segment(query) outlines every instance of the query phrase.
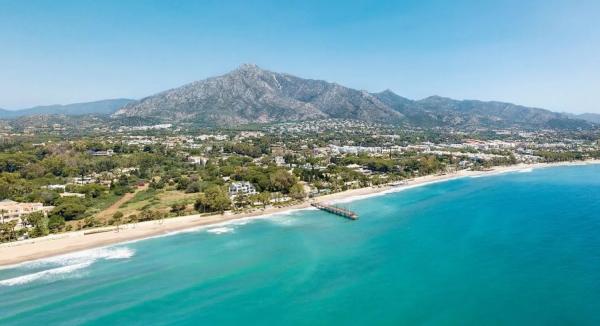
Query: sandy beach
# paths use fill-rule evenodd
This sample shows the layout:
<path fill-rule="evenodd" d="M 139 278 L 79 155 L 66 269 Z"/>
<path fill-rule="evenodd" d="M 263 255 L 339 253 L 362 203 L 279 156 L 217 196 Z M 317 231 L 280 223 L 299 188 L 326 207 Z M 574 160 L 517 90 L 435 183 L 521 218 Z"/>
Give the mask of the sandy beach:
<path fill-rule="evenodd" d="M 311 200 L 298 204 L 285 207 L 273 207 L 248 213 L 233 214 L 228 212 L 222 215 L 193 215 L 170 218 L 160 221 L 151 221 L 122 225 L 117 233 L 112 227 L 86 230 L 56 234 L 38 238 L 0 244 L 0 266 L 14 265 L 19 263 L 77 251 L 166 234 L 187 229 L 214 225 L 247 218 L 255 218 L 310 207 Z M 400 190 L 461 177 L 490 175 L 529 169 L 570 165 L 599 164 L 600 160 L 592 160 L 577 162 L 565 162 L 550 164 L 543 163 L 535 164 L 521 164 L 509 166 L 496 167 L 485 171 L 476 171 L 462 170 L 458 172 L 439 175 L 431 175 L 405 180 L 405 184 L 398 186 L 369 187 L 345 191 L 319 197 L 312 200 L 322 202 L 332 202 L 347 201 L 387 192 Z M 110 230 L 111 231 L 88 234 L 91 230 Z"/>

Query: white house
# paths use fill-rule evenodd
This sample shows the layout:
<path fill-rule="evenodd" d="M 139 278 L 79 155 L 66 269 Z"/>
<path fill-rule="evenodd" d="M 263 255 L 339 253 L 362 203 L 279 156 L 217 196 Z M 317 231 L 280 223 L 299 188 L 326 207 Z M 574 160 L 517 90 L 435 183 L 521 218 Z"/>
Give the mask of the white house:
<path fill-rule="evenodd" d="M 93 151 L 90 153 L 94 156 L 110 156 L 114 155 L 114 151 L 111 149 L 109 149 L 105 151 Z"/>
<path fill-rule="evenodd" d="M 52 185 L 43 186 L 42 188 L 48 189 L 50 190 L 54 190 L 65 191 L 66 185 L 58 184 L 50 184 Z"/>
<path fill-rule="evenodd" d="M 187 161 L 191 164 L 197 165 L 201 165 L 205 166 L 208 161 L 208 158 L 199 156 L 189 156 L 187 159 Z"/>
<path fill-rule="evenodd" d="M 280 156 L 276 156 L 274 159 L 276 165 L 278 166 L 282 166 L 286 164 L 286 162 L 284 158 L 285 157 Z"/>
<path fill-rule="evenodd" d="M 13 220 L 17 220 L 20 227 L 21 223 L 21 218 L 26 215 L 36 212 L 40 211 L 46 214 L 54 208 L 54 206 L 45 206 L 41 203 L 21 203 L 6 199 L 1 201 L 0 202 L 0 220 L 3 222 L 7 222 Z"/>
<path fill-rule="evenodd" d="M 81 193 L 63 192 L 64 193 L 60 193 L 60 197 L 70 197 L 85 198 L 85 194 Z"/>
<path fill-rule="evenodd" d="M 252 195 L 257 193 L 257 192 L 254 186 L 249 182 L 245 181 L 240 181 L 242 182 L 234 182 L 230 184 L 229 189 L 229 194 L 231 198 L 233 198 L 237 195 L 241 194 L 248 195 Z"/>
<path fill-rule="evenodd" d="M 94 183 L 96 182 L 96 179 L 91 176 L 85 176 L 81 177 L 81 176 L 79 177 L 74 177 L 72 183 L 78 185 L 84 185 Z"/>

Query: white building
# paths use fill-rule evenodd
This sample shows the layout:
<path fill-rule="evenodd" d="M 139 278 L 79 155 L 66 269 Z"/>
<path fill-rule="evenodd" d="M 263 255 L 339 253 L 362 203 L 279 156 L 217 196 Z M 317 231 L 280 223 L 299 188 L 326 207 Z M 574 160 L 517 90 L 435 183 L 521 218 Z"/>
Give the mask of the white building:
<path fill-rule="evenodd" d="M 381 147 L 376 147 L 354 146 L 338 146 L 331 144 L 329 146 L 331 150 L 332 153 L 336 154 L 340 153 L 341 154 L 355 154 L 364 153 L 375 154 L 379 154 L 383 153 L 383 148 Z"/>
<path fill-rule="evenodd" d="M 94 156 L 110 156 L 114 155 L 114 151 L 111 149 L 109 149 L 105 151 L 93 151 L 90 153 Z"/>
<path fill-rule="evenodd" d="M 229 194 L 231 198 L 233 198 L 237 195 L 241 194 L 248 195 L 252 195 L 257 193 L 257 192 L 254 186 L 249 182 L 245 181 L 240 181 L 242 182 L 234 182 L 230 184 L 229 189 Z"/>
<path fill-rule="evenodd" d="M 84 185 L 94 183 L 96 182 L 96 179 L 90 176 L 85 176 L 81 177 L 81 176 L 79 177 L 74 177 L 72 183 L 78 185 Z"/>
<path fill-rule="evenodd" d="M 187 160 L 190 164 L 201 165 L 205 166 L 208 161 L 208 158 L 199 156 L 189 156 L 187 159 Z"/>
<path fill-rule="evenodd" d="M 81 193 L 64 192 L 59 194 L 61 198 L 62 197 L 70 197 L 85 198 L 85 194 Z"/>
<path fill-rule="evenodd" d="M 280 156 L 276 156 L 274 159 L 276 165 L 278 166 L 282 166 L 286 164 L 286 162 L 284 158 L 285 157 Z"/>
<path fill-rule="evenodd" d="M 50 184 L 52 185 L 43 186 L 42 188 L 48 189 L 50 190 L 54 190 L 65 191 L 66 187 L 66 185 L 56 184 Z"/>
<path fill-rule="evenodd" d="M 54 206 L 45 206 L 41 203 L 21 203 L 6 199 L 1 201 L 0 202 L 0 221 L 4 222 L 8 222 L 12 220 L 17 220 L 20 227 L 21 223 L 21 218 L 29 214 L 40 211 L 46 214 L 54 208 Z"/>

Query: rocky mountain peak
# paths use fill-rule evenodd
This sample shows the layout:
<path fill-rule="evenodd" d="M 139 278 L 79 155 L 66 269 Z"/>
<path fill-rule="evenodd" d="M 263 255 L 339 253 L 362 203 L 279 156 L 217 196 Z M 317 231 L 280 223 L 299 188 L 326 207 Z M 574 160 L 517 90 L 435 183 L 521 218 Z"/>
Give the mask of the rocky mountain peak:
<path fill-rule="evenodd" d="M 224 75 L 198 81 L 148 97 L 127 105 L 115 113 L 113 117 L 149 118 L 166 122 L 184 122 L 207 125 L 233 125 L 238 124 L 284 122 L 328 118 L 350 119 L 393 124 L 404 123 L 420 126 L 445 126 L 476 127 L 483 126 L 506 127 L 510 126 L 549 127 L 562 126 L 577 127 L 586 125 L 582 120 L 570 119 L 566 116 L 546 110 L 513 105 L 508 103 L 455 100 L 438 96 L 432 96 L 418 101 L 414 101 L 400 96 L 388 89 L 379 93 L 371 93 L 320 80 L 306 79 L 263 69 L 254 64 L 244 64 L 233 71 Z"/>
<path fill-rule="evenodd" d="M 403 115 L 389 108 L 367 91 L 359 91 L 323 81 L 306 79 L 269 71 L 252 64 L 244 64 L 231 72 L 221 76 L 199 81 L 148 97 L 124 107 L 112 116 L 156 118 L 165 121 L 179 121 L 186 120 L 210 124 L 259 123 L 302 120 L 331 117 L 372 121 L 399 122 Z"/>
<path fill-rule="evenodd" d="M 256 71 L 263 70 L 258 65 L 251 63 L 246 63 L 242 64 L 235 70 L 240 71 Z"/>

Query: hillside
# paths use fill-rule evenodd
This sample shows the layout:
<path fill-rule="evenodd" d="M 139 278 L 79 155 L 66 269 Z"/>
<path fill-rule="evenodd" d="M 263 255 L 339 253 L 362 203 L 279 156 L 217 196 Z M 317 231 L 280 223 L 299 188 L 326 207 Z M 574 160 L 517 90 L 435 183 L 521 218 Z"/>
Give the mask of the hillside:
<path fill-rule="evenodd" d="M 572 118 L 564 114 L 558 113 L 543 109 L 527 107 L 508 103 L 492 101 L 487 102 L 474 100 L 456 100 L 437 96 L 433 96 L 417 101 L 406 99 L 388 90 L 374 95 L 387 105 L 406 116 L 411 124 L 424 127 L 445 126 L 468 127 L 483 127 L 502 128 L 511 127 L 542 128 L 570 128 L 587 127 L 589 123 L 577 118 Z"/>
<path fill-rule="evenodd" d="M 59 121 L 63 124 L 70 124 L 69 119 L 79 121 L 86 116 L 111 117 L 107 122 L 122 125 L 145 123 L 183 123 L 201 126 L 232 126 L 241 124 L 301 121 L 330 118 L 345 119 L 427 128 L 440 127 L 467 128 L 510 128 L 514 127 L 533 129 L 549 128 L 564 129 L 587 128 L 599 123 L 598 115 L 591 114 L 575 115 L 495 101 L 458 100 L 437 96 L 432 96 L 419 100 L 413 100 L 400 96 L 389 90 L 378 93 L 371 93 L 320 80 L 306 79 L 283 73 L 277 73 L 246 64 L 227 74 L 198 81 L 135 101 L 128 99 L 113 99 L 94 102 L 44 106 L 14 111 L 0 109 L 0 119 L 14 119 L 16 125 L 25 126 L 39 122 Z"/>
<path fill-rule="evenodd" d="M 112 116 L 137 116 L 159 118 L 168 122 L 191 121 L 209 124 L 218 124 L 261 123 L 305 120 L 332 117 L 370 121 L 401 122 L 403 115 L 387 106 L 368 92 L 355 90 L 325 81 L 304 79 L 286 74 L 276 73 L 261 69 L 254 65 L 244 65 L 228 74 L 199 81 L 154 95 L 127 105 Z"/>
<path fill-rule="evenodd" d="M 125 105 L 134 101 L 130 99 L 108 99 L 99 101 L 80 103 L 76 103 L 64 105 L 58 105 L 38 106 L 30 108 L 17 110 L 12 110 L 0 109 L 0 119 L 12 119 L 22 117 L 37 115 L 76 115 L 99 114 L 109 115 Z"/>
<path fill-rule="evenodd" d="M 352 119 L 373 122 L 401 124 L 424 127 L 483 127 L 570 128 L 590 127 L 590 123 L 567 115 L 538 108 L 532 108 L 508 103 L 467 100 L 461 101 L 435 96 L 416 101 L 402 97 L 389 90 L 379 93 L 368 93 L 321 80 L 305 79 L 287 74 L 273 72 L 246 64 L 227 74 L 195 82 L 156 94 L 128 104 L 113 114 L 113 117 L 131 117 L 150 118 L 165 122 L 182 122 L 206 125 L 230 125 L 250 123 L 266 123 L 331 118 Z"/>

